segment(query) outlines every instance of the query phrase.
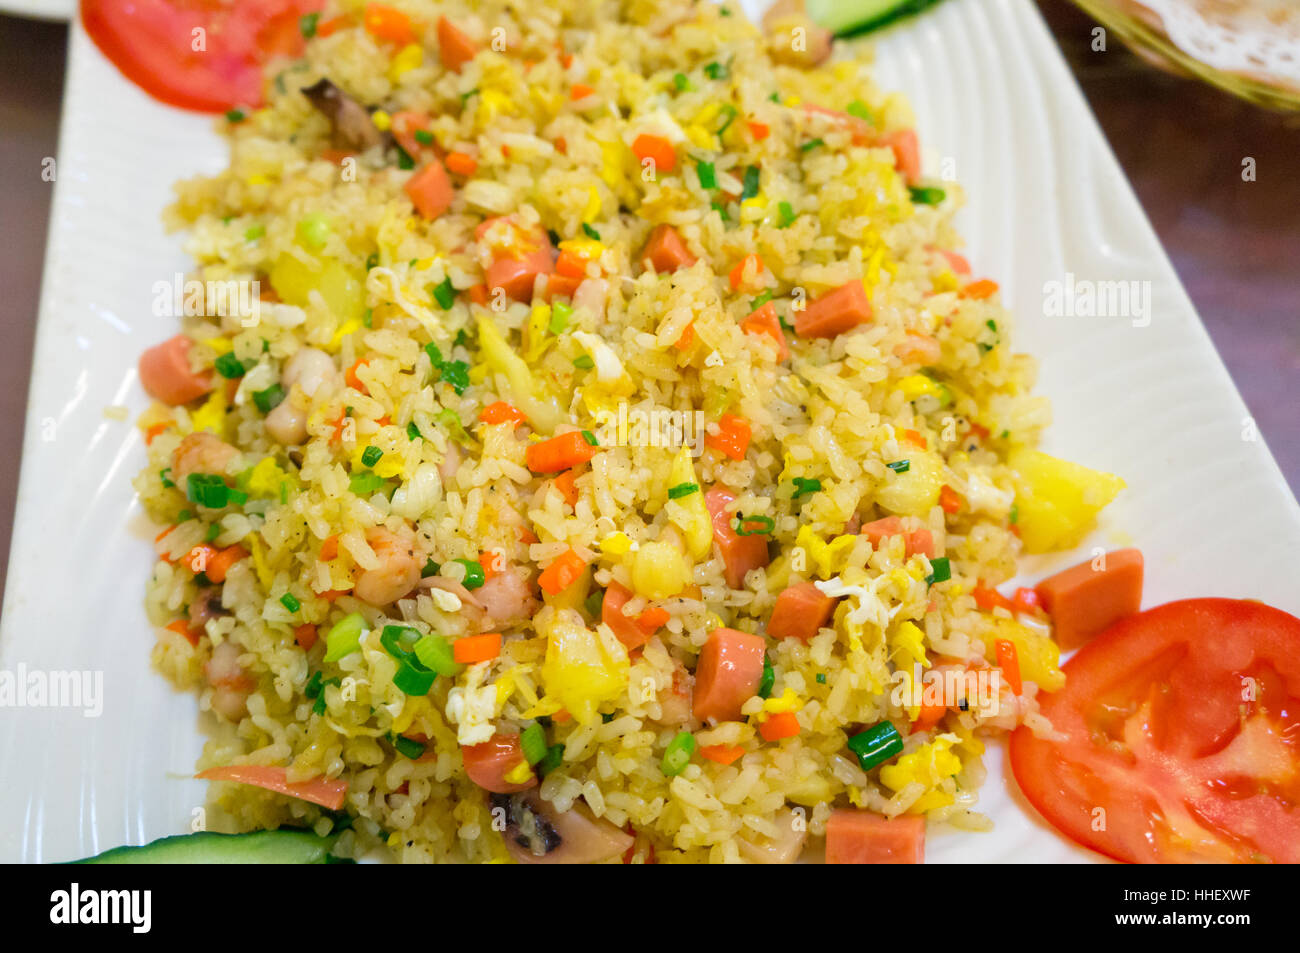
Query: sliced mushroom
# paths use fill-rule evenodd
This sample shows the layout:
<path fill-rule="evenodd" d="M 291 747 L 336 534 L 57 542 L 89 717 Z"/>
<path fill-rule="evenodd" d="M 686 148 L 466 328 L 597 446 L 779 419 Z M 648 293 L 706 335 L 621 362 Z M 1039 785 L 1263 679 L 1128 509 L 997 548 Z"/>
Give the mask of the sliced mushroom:
<path fill-rule="evenodd" d="M 505 795 L 495 794 L 489 799 L 493 809 L 504 809 L 506 823 L 505 840 L 508 851 L 517 862 L 525 864 L 579 864 L 598 863 L 623 854 L 634 844 L 634 838 L 608 821 L 593 817 L 585 804 L 577 803 L 569 811 L 559 812 L 534 791 L 526 794 Z"/>
<path fill-rule="evenodd" d="M 335 141 L 340 147 L 363 151 L 381 143 L 382 136 L 365 108 L 345 94 L 340 88 L 326 77 L 311 86 L 304 88 L 302 92 L 315 108 L 331 122 Z"/>
<path fill-rule="evenodd" d="M 222 592 L 219 587 L 201 587 L 190 605 L 188 615 L 191 629 L 202 629 L 209 619 L 225 616 L 231 613 L 222 606 Z"/>

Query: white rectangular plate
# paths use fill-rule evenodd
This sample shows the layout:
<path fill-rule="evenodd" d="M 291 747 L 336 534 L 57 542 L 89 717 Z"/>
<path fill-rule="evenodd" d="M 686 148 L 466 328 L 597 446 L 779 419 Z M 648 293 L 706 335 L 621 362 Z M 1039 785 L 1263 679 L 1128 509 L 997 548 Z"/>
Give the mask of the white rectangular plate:
<path fill-rule="evenodd" d="M 1129 483 L 1086 546 L 1140 545 L 1147 557 L 1146 605 L 1204 594 L 1255 598 L 1300 613 L 1293 558 L 1300 549 L 1300 513 L 1207 336 L 1030 0 L 952 0 L 883 36 L 878 45 L 879 81 L 911 98 L 931 171 L 952 171 L 970 196 L 960 221 L 976 273 L 997 279 L 1017 319 L 1014 346 L 1041 359 L 1040 391 L 1051 399 L 1056 415 L 1043 449 L 1123 476 Z M 74 22 L 58 165 L 10 568 L 0 636 L 0 669 L 102 671 L 104 708 L 98 717 L 50 707 L 0 709 L 0 861 L 61 861 L 186 830 L 204 785 L 188 779 L 201 744 L 194 698 L 173 692 L 148 666 L 154 635 L 141 607 L 154 533 L 142 516 L 129 480 L 145 461 L 141 438 L 133 424 L 104 417 L 108 405 L 146 406 L 134 367 L 141 349 L 174 333 L 173 321 L 151 315 L 152 285 L 190 267 L 176 238 L 164 235 L 159 219 L 174 180 L 222 169 L 227 150 L 209 120 L 158 105 L 121 77 Z M 1072 861 L 1093 856 L 1069 845 L 1028 811 L 994 748 L 980 805 L 997 823 L 991 834 L 934 834 L 927 847 L 936 861 Z M 1069 275 L 1088 280 L 1149 282 L 1153 320 L 1045 317 L 1044 287 Z M 1078 552 L 1033 561 L 1024 568 L 1031 577 L 1081 558 Z"/>

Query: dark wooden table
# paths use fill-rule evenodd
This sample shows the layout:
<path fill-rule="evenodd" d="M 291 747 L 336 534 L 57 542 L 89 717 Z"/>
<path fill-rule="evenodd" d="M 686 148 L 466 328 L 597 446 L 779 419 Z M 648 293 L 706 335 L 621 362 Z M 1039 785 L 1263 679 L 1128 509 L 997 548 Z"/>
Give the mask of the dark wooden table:
<path fill-rule="evenodd" d="M 1041 8 L 1234 379 L 1294 491 L 1300 491 L 1300 121 L 1265 112 L 1190 81 L 1156 72 L 1113 42 L 1103 54 L 1090 50 L 1092 21 L 1062 0 L 1039 0 Z M 51 186 L 40 179 L 41 159 L 55 155 L 66 43 L 66 26 L 0 16 L 0 250 L 0 326 L 5 334 L 0 351 L 0 598 L 7 565 Z M 1256 181 L 1244 183 L 1240 171 L 1244 157 L 1255 158 Z"/>

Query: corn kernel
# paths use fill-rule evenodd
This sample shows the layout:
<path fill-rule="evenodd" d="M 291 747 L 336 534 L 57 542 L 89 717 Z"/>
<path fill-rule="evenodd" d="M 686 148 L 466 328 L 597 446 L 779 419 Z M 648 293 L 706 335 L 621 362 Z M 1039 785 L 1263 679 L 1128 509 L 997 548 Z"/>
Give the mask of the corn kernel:
<path fill-rule="evenodd" d="M 375 127 L 381 132 L 388 131 L 391 127 L 391 118 L 390 114 L 383 110 L 377 110 L 370 116 Z"/>
<path fill-rule="evenodd" d="M 421 65 L 423 61 L 423 48 L 418 44 L 412 43 L 402 48 L 391 60 L 388 71 L 388 78 L 395 83 L 399 81 L 402 76 Z"/>

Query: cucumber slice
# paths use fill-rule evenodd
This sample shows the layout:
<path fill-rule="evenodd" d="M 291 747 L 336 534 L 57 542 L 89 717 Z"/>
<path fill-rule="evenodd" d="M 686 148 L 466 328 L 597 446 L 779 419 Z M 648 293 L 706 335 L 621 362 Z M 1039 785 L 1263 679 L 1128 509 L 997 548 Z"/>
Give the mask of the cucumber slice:
<path fill-rule="evenodd" d="M 329 852 L 335 837 L 320 837 L 309 831 L 288 829 L 237 834 L 203 832 L 165 837 L 144 845 L 119 847 L 73 863 L 78 864 L 318 864 L 347 862 L 334 857 Z"/>
<path fill-rule="evenodd" d="M 940 0 L 805 0 L 806 10 L 810 18 L 820 26 L 839 36 L 851 36 L 879 28 L 897 19 L 919 13 Z"/>

